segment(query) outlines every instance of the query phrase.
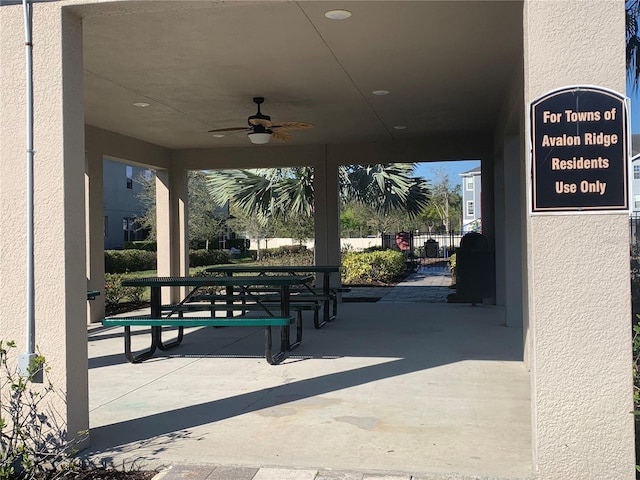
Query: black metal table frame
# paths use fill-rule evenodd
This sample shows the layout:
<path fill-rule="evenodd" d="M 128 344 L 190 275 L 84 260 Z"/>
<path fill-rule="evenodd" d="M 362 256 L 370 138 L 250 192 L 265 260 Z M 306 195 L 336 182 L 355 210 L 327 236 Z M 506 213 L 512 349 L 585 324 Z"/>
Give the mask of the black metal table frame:
<path fill-rule="evenodd" d="M 222 273 L 233 277 L 233 273 L 256 273 L 260 276 L 264 276 L 270 273 L 286 273 L 294 276 L 301 273 L 323 273 L 322 287 L 324 296 L 326 297 L 323 301 L 323 321 L 318 324 L 317 328 L 321 327 L 335 319 L 337 315 L 337 297 L 334 301 L 334 305 L 333 312 L 330 311 L 330 299 L 331 294 L 330 279 L 332 273 L 339 273 L 341 267 L 336 265 L 324 265 L 312 266 L 308 265 L 300 266 L 216 266 L 207 268 L 206 271 L 210 273 Z M 311 294 L 315 294 L 312 288 L 306 283 L 303 285 L 308 289 Z"/>
<path fill-rule="evenodd" d="M 225 286 L 228 299 L 233 302 L 233 286 L 245 291 L 251 286 L 262 285 L 280 286 L 280 310 L 282 316 L 290 316 L 290 285 L 305 284 L 311 280 L 312 276 L 304 276 L 290 275 L 292 276 L 265 277 L 267 276 L 235 277 L 231 276 L 221 277 L 151 277 L 125 280 L 121 281 L 123 286 L 141 286 L 150 288 L 150 318 L 162 318 L 162 287 L 192 287 L 189 293 L 178 304 L 185 304 L 200 288 L 210 286 Z M 156 349 L 165 351 L 180 345 L 184 336 L 184 326 L 178 326 L 177 338 L 168 342 L 162 340 L 162 326 L 151 326 L 151 345 L 149 350 L 136 356 L 141 361 L 150 358 Z M 302 335 L 300 323 L 298 324 L 296 342 L 290 343 L 290 325 L 282 326 L 280 332 L 282 346 L 288 351 L 292 350 L 300 344 Z M 274 314 L 265 307 L 265 311 L 270 317 Z M 270 327 L 268 331 L 270 337 Z M 167 316 L 171 316 L 172 312 Z"/>

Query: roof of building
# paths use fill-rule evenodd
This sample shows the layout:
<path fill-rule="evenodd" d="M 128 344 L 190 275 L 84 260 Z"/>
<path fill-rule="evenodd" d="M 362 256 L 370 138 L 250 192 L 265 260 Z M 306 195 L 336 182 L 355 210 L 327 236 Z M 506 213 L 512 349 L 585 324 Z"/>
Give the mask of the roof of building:
<path fill-rule="evenodd" d="M 458 175 L 463 176 L 471 176 L 477 174 L 479 175 L 481 172 L 481 166 L 479 166 L 467 171 L 460 174 Z"/>

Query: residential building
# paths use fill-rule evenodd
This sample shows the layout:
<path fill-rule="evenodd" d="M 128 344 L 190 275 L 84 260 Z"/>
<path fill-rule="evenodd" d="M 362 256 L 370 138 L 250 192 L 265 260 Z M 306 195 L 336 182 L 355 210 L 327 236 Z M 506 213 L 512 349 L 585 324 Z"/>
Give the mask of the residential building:
<path fill-rule="evenodd" d="M 462 234 L 474 231 L 481 231 L 481 167 L 479 166 L 461 174 L 462 180 Z"/>
<path fill-rule="evenodd" d="M 104 236 L 104 249 L 122 249 L 126 241 L 145 240 L 147 232 L 139 229 L 135 219 L 143 213 L 143 207 L 140 198 L 143 186 L 140 180 L 145 178 L 150 180 L 152 173 L 151 169 L 130 165 L 105 158 L 103 165 Z"/>

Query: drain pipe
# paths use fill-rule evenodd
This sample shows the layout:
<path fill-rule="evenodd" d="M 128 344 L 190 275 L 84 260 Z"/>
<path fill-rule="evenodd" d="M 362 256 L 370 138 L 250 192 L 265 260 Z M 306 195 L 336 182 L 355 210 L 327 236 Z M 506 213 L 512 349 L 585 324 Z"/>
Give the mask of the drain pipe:
<path fill-rule="evenodd" d="M 23 0 L 24 25 L 26 54 L 26 88 L 27 110 L 26 126 L 27 140 L 27 257 L 27 283 L 26 287 L 27 293 L 26 345 L 27 349 L 25 353 L 18 355 L 18 373 L 22 376 L 30 376 L 29 368 L 32 364 L 36 356 L 35 327 L 35 291 L 34 268 L 34 167 L 33 128 L 34 119 L 33 96 L 33 55 L 32 32 L 32 5 L 30 0 Z"/>

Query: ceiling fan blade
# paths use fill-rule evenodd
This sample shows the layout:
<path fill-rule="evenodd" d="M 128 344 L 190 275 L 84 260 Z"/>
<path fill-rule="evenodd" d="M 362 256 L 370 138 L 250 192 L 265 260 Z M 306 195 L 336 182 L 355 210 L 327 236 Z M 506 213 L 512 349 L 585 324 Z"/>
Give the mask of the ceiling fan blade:
<path fill-rule="evenodd" d="M 256 118 L 250 118 L 249 121 L 250 124 L 256 126 L 256 125 L 260 125 L 266 128 L 270 128 L 272 124 L 271 120 L 266 119 Z"/>
<path fill-rule="evenodd" d="M 232 131 L 251 130 L 247 127 L 228 127 L 230 128 L 225 128 L 209 130 L 208 133 L 215 132 L 225 132 Z"/>
<path fill-rule="evenodd" d="M 291 135 L 287 130 L 281 129 L 274 129 L 276 130 L 272 130 L 272 138 L 277 141 L 282 142 L 286 142 L 290 140 L 291 139 Z"/>
<path fill-rule="evenodd" d="M 288 130 L 294 130 L 303 129 L 314 128 L 314 125 L 306 122 L 277 122 L 270 127 L 273 128 L 284 128 Z"/>

